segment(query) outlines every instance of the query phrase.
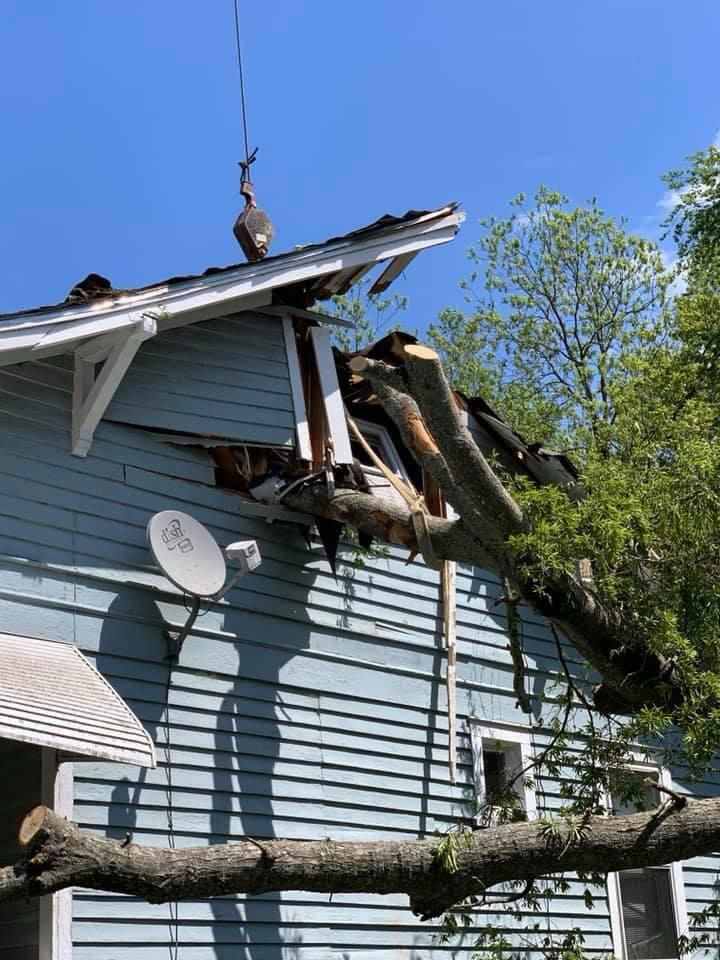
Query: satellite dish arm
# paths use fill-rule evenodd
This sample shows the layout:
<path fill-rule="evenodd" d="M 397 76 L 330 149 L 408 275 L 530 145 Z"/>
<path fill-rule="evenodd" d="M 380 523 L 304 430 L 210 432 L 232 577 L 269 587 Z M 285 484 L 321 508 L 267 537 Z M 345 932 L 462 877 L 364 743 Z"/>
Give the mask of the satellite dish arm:
<path fill-rule="evenodd" d="M 168 652 L 166 658 L 167 660 L 177 661 L 184 641 L 190 632 L 198 616 L 200 608 L 200 597 L 192 595 L 192 600 L 190 614 L 185 624 L 179 633 L 175 633 L 170 631 L 164 631 L 164 635 L 166 639 Z"/>

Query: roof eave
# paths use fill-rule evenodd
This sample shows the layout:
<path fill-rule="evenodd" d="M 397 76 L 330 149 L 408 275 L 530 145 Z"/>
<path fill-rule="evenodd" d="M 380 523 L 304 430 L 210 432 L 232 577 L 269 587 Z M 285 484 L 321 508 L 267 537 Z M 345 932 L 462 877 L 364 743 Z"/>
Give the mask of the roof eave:
<path fill-rule="evenodd" d="M 247 264 L 208 276 L 147 288 L 138 292 L 81 305 L 70 305 L 37 313 L 18 314 L 0 323 L 0 365 L 14 362 L 29 355 L 45 356 L 63 352 L 72 344 L 132 325 L 145 311 L 157 314 L 164 328 L 196 322 L 229 312 L 270 304 L 274 289 L 393 259 L 449 242 L 455 235 L 465 215 L 450 205 L 430 214 L 425 214 L 411 221 L 393 225 L 358 239 L 346 238 L 253 264 Z"/>

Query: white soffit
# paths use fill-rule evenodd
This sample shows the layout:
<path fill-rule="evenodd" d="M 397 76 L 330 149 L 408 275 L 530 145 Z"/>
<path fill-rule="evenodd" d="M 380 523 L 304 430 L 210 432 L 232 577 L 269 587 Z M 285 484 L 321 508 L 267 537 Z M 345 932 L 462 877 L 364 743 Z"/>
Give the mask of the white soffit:
<path fill-rule="evenodd" d="M 0 633 L 0 737 L 56 749 L 66 753 L 152 767 L 156 765 L 153 741 L 122 698 L 72 643 Z"/>

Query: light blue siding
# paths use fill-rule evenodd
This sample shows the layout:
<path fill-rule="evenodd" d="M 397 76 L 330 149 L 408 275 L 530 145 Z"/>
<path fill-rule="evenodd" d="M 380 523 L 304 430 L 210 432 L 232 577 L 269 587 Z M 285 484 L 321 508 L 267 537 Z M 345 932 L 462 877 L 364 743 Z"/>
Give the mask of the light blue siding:
<path fill-rule="evenodd" d="M 207 452 L 164 444 L 142 429 L 103 420 L 87 460 L 71 457 L 67 364 L 47 361 L 0 371 L 0 615 L 4 630 L 75 641 L 127 700 L 156 740 L 160 764 L 154 771 L 96 761 L 75 764 L 75 817 L 82 827 L 119 838 L 131 829 L 136 843 L 168 843 L 165 712 L 168 677 L 163 627 L 182 625 L 188 613 L 181 597 L 152 567 L 144 530 L 151 513 L 173 507 L 192 512 L 223 543 L 252 536 L 259 544 L 264 564 L 199 619 L 171 676 L 169 699 L 175 833 L 179 845 L 218 843 L 243 837 L 375 839 L 410 838 L 444 830 L 460 816 L 467 815 L 471 790 L 470 719 L 523 724 L 512 694 L 512 670 L 497 582 L 478 571 L 458 570 L 458 684 L 459 784 L 448 780 L 446 699 L 437 574 L 396 551 L 358 567 L 346 550 L 334 578 L 318 546 L 309 551 L 295 525 L 267 523 L 244 515 L 241 497 L 215 488 Z M 410 960 L 471 954 L 469 944 L 441 946 L 431 939 L 438 929 L 412 917 L 404 897 L 325 896 L 290 892 L 253 898 L 235 897 L 180 904 L 178 924 L 182 960 Z M 168 960 L 169 907 L 148 905 L 130 898 L 78 891 L 74 895 L 73 960 Z M 589 915 L 577 883 L 540 919 L 560 932 L 583 925 L 589 949 L 606 954 L 611 948 L 607 906 L 602 897 Z M 528 678 L 536 693 L 546 689 L 556 666 L 554 643 L 540 620 L 524 612 Z M 693 906 L 705 902 L 714 878 L 714 860 L 694 861 L 688 877 Z M 209 346 L 229 335 L 235 321 L 219 321 L 215 330 L 170 331 Z M 551 809 L 559 803 L 557 783 L 543 782 L 543 803 Z M 176 360 L 187 363 L 189 349 L 180 349 Z M 539 729 L 535 742 L 546 743 L 548 733 Z M 246 408 L 237 400 L 237 423 Z"/>
<path fill-rule="evenodd" d="M 147 427 L 226 438 L 240 442 L 281 447 L 295 446 L 294 417 L 287 359 L 280 319 L 244 313 L 167 331 L 145 342 L 140 349 L 108 409 L 105 419 Z"/>

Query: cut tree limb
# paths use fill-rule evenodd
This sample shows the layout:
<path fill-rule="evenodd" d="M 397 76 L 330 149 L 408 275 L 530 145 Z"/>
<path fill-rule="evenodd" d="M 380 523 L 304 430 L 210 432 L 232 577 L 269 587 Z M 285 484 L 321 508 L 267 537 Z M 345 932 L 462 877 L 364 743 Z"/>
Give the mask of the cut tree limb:
<path fill-rule="evenodd" d="M 519 507 L 490 467 L 469 431 L 461 421 L 453 392 L 445 376 L 440 359 L 435 351 L 421 344 L 407 344 L 404 351 L 410 391 L 417 403 L 453 477 L 456 484 L 462 484 L 476 501 L 476 506 L 482 514 L 492 516 L 495 526 L 506 536 L 528 529 L 528 525 Z"/>
<path fill-rule="evenodd" d="M 478 510 L 474 498 L 464 482 L 458 483 L 449 469 L 445 459 L 427 428 L 425 418 L 416 401 L 408 392 L 407 386 L 394 368 L 383 362 L 357 356 L 350 361 L 349 366 L 354 373 L 368 379 L 381 402 L 384 409 L 396 425 L 404 444 L 419 465 L 440 487 L 445 498 L 464 519 L 466 525 L 483 543 L 500 545 L 502 536 L 491 513 Z"/>
<path fill-rule="evenodd" d="M 471 552 L 484 553 L 485 561 L 434 549 L 436 558 L 471 562 L 513 583 L 522 601 L 556 625 L 604 679 L 594 694 L 597 706 L 610 712 L 632 712 L 645 705 L 677 707 L 684 697 L 682 679 L 674 663 L 640 645 L 632 644 L 632 635 L 619 612 L 604 605 L 589 585 L 569 574 L 549 575 L 541 586 L 520 573 L 518 561 L 506 543 L 510 535 L 530 529 L 522 511 L 488 463 L 459 416 L 453 395 L 436 352 L 419 344 L 409 344 L 404 347 L 405 366 L 402 370 L 366 357 L 354 357 L 349 364 L 353 372 L 369 381 L 385 410 L 396 425 L 408 450 L 440 487 L 447 501 L 455 507 L 471 540 Z M 366 530 L 359 516 L 357 526 Z"/>
<path fill-rule="evenodd" d="M 43 806 L 33 809 L 24 820 L 19 834 L 26 854 L 15 866 L 0 868 L 0 902 L 47 894 L 72 886 L 132 895 L 156 903 L 242 893 L 256 894 L 286 890 L 344 893 L 407 893 L 413 912 L 425 919 L 437 917 L 466 898 L 481 895 L 497 884 L 567 871 L 602 872 L 656 865 L 708 853 L 720 846 L 720 798 L 662 806 L 653 812 L 620 817 L 590 816 L 570 838 L 562 819 L 551 830 L 546 822 L 511 824 L 479 831 L 457 843 L 457 870 L 450 871 L 440 862 L 438 838 L 395 842 L 355 842 L 240 839 L 237 843 L 172 849 L 125 844 L 85 832 Z"/>

